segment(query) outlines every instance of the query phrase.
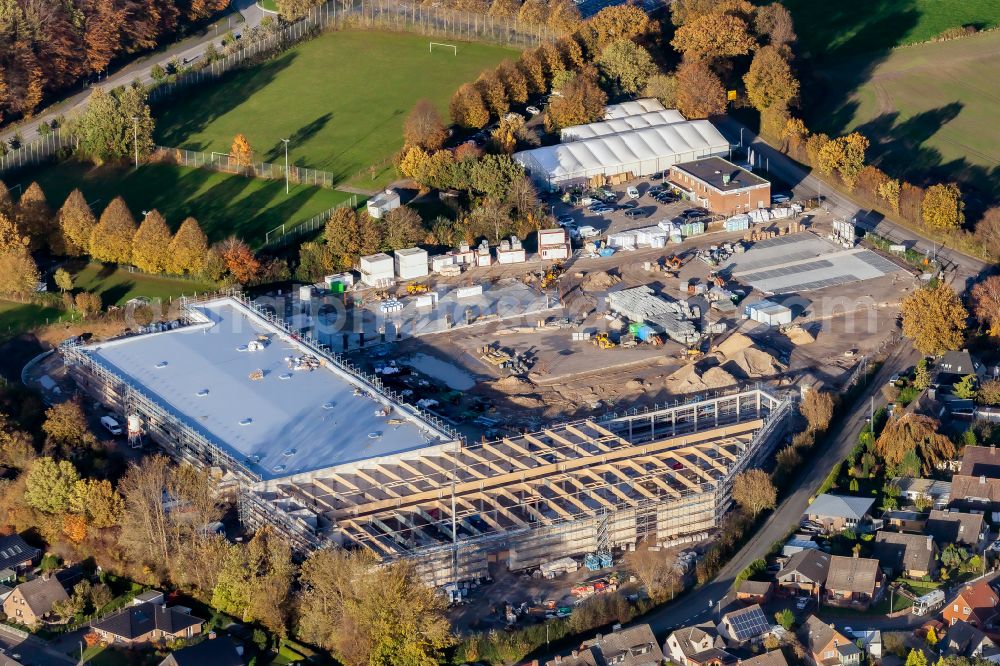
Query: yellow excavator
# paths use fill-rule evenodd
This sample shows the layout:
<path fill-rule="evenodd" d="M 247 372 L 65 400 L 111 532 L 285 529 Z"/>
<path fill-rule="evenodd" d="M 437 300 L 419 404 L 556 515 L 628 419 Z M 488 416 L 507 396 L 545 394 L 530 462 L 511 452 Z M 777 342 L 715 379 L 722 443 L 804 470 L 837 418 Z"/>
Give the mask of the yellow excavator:
<path fill-rule="evenodd" d="M 562 264 L 558 263 L 552 266 L 551 268 L 546 271 L 541 280 L 540 287 L 543 289 L 547 288 L 556 282 L 561 276 L 563 272 Z"/>
<path fill-rule="evenodd" d="M 425 284 L 419 283 L 411 283 L 406 286 L 407 294 L 411 295 L 415 295 L 427 293 L 429 291 L 429 287 Z"/>

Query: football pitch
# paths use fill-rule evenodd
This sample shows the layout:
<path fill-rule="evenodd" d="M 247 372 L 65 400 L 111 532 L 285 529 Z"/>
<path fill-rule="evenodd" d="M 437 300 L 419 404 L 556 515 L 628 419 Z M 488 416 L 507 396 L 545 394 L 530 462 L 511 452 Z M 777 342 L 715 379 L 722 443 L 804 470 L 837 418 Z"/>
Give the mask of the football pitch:
<path fill-rule="evenodd" d="M 360 31 L 336 31 L 312 39 L 260 65 L 231 73 L 219 82 L 205 84 L 154 109 L 157 120 L 156 143 L 202 151 L 228 152 L 234 136 L 240 132 L 248 137 L 257 160 L 281 163 L 284 159 L 283 139 L 288 139 L 289 163 L 334 172 L 337 181 L 377 190 L 394 176 L 391 157 L 401 147 L 403 121 L 417 99 L 432 99 L 446 120 L 449 98 L 461 84 L 474 80 L 480 72 L 507 58 L 516 59 L 519 51 L 495 45 L 447 41 L 457 46 L 457 55 L 450 49 L 428 49 L 429 37 L 410 34 Z M 378 165 L 373 179 L 368 167 Z"/>

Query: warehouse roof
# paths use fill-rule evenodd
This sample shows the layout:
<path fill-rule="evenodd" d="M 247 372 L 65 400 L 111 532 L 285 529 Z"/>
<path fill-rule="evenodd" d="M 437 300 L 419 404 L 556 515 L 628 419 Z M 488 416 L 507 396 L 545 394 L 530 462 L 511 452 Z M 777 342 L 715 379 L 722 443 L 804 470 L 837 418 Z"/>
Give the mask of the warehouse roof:
<path fill-rule="evenodd" d="M 716 127 L 706 120 L 696 120 L 657 126 L 533 149 L 515 154 L 515 158 L 530 169 L 534 167 L 540 168 L 552 179 L 562 179 L 582 176 L 597 171 L 624 167 L 659 158 L 677 156 L 685 159 L 709 152 L 721 153 L 729 150 L 729 144 Z"/>
<path fill-rule="evenodd" d="M 275 478 L 419 448 L 445 436 L 410 407 L 390 401 L 353 373 L 311 355 L 310 348 L 234 298 L 222 298 L 190 306 L 190 313 L 201 322 L 171 330 L 128 337 L 83 348 L 93 360 L 119 376 L 265 479 Z M 263 348 L 252 350 L 260 340 L 264 340 Z"/>
<path fill-rule="evenodd" d="M 653 98 L 642 98 L 606 106 L 604 118 L 607 120 L 626 117 L 654 111 L 662 111 L 666 109 L 659 101 Z"/>
<path fill-rule="evenodd" d="M 626 132 L 653 126 L 666 125 L 679 122 L 686 122 L 684 116 L 678 111 L 674 109 L 660 110 L 586 124 L 567 127 L 561 130 L 560 137 L 561 142 L 571 141 Z"/>

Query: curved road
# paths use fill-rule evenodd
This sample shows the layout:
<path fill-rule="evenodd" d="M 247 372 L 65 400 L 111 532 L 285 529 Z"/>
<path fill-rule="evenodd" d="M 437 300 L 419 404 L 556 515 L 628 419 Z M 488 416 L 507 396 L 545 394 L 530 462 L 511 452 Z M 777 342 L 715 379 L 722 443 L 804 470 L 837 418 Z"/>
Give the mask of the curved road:
<path fill-rule="evenodd" d="M 69 116 L 79 111 L 85 106 L 94 87 L 110 90 L 116 87 L 128 84 L 137 79 L 144 84 L 152 83 L 150 69 L 157 64 L 164 66 L 173 58 L 190 61 L 201 56 L 209 44 L 214 42 L 220 47 L 223 36 L 231 29 L 237 32 L 258 25 L 266 14 L 253 0 L 232 0 L 230 9 L 213 23 L 203 29 L 203 33 L 175 43 L 165 48 L 143 56 L 125 65 L 104 79 L 50 106 L 26 123 L 0 131 L 0 140 L 7 142 L 15 133 L 20 134 L 23 143 L 29 143 L 38 137 L 38 125 L 42 122 L 48 122 L 60 116 Z"/>

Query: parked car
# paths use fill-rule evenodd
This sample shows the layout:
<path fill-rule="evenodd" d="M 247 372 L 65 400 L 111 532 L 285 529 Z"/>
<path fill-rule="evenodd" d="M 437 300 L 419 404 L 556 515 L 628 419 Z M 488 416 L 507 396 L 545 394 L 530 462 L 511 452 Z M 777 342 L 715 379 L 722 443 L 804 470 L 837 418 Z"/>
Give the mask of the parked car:
<path fill-rule="evenodd" d="M 640 195 L 637 188 L 633 186 L 629 186 L 626 190 L 627 196 L 632 199 L 638 199 Z"/>
<path fill-rule="evenodd" d="M 791 201 L 791 194 L 782 192 L 778 193 L 772 194 L 771 199 L 772 204 L 782 204 L 787 203 Z"/>
<path fill-rule="evenodd" d="M 638 203 L 634 200 L 631 200 L 618 204 L 616 208 L 619 210 L 627 210 L 634 209 L 638 207 Z"/>
<path fill-rule="evenodd" d="M 650 211 L 643 209 L 639 208 L 635 208 L 625 211 L 625 216 L 631 219 L 635 219 L 647 217 L 651 214 Z"/>
<path fill-rule="evenodd" d="M 649 179 L 653 181 L 662 180 L 665 176 L 664 172 L 658 172 L 651 175 Z"/>
<path fill-rule="evenodd" d="M 110 416 L 103 416 L 100 420 L 101 425 L 113 436 L 120 436 L 123 431 L 117 420 Z"/>
<path fill-rule="evenodd" d="M 576 225 L 575 221 L 573 217 L 568 215 L 564 215 L 557 218 L 557 224 L 561 227 L 571 227 Z"/>
<path fill-rule="evenodd" d="M 529 115 L 533 116 L 537 115 L 541 112 L 539 108 L 535 106 L 528 106 L 525 110 Z"/>
<path fill-rule="evenodd" d="M 795 604 L 797 609 L 802 610 L 807 608 L 811 600 L 809 597 L 797 597 Z"/>

